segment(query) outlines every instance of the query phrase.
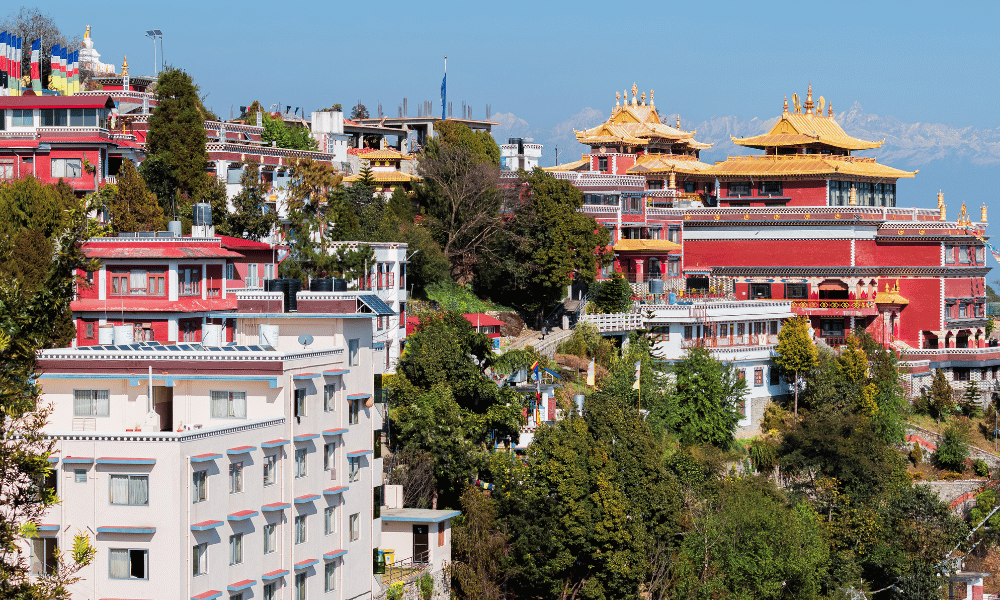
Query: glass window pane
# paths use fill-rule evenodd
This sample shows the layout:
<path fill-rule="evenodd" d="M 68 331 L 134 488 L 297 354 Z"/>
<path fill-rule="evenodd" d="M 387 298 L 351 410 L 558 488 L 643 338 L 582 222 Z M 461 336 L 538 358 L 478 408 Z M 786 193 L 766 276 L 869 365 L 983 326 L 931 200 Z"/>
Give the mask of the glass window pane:
<path fill-rule="evenodd" d="M 83 109 L 70 109 L 70 126 L 83 126 L 84 122 Z"/>

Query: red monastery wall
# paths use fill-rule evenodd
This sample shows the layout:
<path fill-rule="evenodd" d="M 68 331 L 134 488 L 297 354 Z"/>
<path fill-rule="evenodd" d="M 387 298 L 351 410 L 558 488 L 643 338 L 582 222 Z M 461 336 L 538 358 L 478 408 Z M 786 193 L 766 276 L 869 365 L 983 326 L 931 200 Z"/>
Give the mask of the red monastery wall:
<path fill-rule="evenodd" d="M 949 298 L 980 297 L 984 295 L 983 278 L 960 277 L 954 278 L 945 278 L 945 296 Z"/>
<path fill-rule="evenodd" d="M 938 278 L 908 278 L 898 280 L 900 295 L 909 300 L 909 304 L 900 312 L 899 325 L 899 337 L 916 348 L 920 330 L 937 330 L 941 327 L 940 310 L 940 286 Z M 894 286 L 896 280 L 881 278 L 881 287 L 884 291 L 886 281 L 892 281 Z"/>
<path fill-rule="evenodd" d="M 684 260 L 687 267 L 706 266 L 841 266 L 850 264 L 850 240 L 689 240 L 684 241 Z"/>
<path fill-rule="evenodd" d="M 897 242 L 886 240 L 858 240 L 856 244 L 856 265 L 861 266 L 939 266 L 941 261 L 940 256 L 940 245 L 936 242 Z"/>

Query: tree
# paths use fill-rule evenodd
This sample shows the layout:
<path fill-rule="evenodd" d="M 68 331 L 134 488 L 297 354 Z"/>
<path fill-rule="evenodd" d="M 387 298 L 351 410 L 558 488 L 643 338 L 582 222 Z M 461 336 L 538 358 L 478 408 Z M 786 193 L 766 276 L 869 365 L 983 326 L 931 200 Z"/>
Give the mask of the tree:
<path fill-rule="evenodd" d="M 34 534 L 44 513 L 56 500 L 54 490 L 45 483 L 51 472 L 47 459 L 55 443 L 42 432 L 51 409 L 39 402 L 36 367 L 36 354 L 57 341 L 60 321 L 67 313 L 74 294 L 77 269 L 96 269 L 98 265 L 82 256 L 80 245 L 87 231 L 87 218 L 80 201 L 63 193 L 58 186 L 43 186 L 31 177 L 0 187 L 0 230 L 9 234 L 25 228 L 44 232 L 50 252 L 41 285 L 24 285 L 15 277 L 0 278 L 0 411 L 5 416 L 0 421 L 0 487 L 3 491 L 4 510 L 0 512 L 0 598 L 69 598 L 66 586 L 74 581 L 76 571 L 93 559 L 93 550 L 85 536 L 76 538 L 73 552 L 59 557 L 60 568 L 54 576 L 29 580 L 29 565 L 18 552 L 18 543 Z M 6 235 L 0 242 L 2 263 L 8 263 L 14 245 Z"/>
<path fill-rule="evenodd" d="M 407 281 L 417 293 L 423 293 L 427 286 L 446 281 L 451 281 L 449 262 L 440 247 L 426 227 L 415 223 L 404 224 L 400 233 L 401 240 L 408 244 L 408 251 L 411 253 L 406 273 Z"/>
<path fill-rule="evenodd" d="M 936 369 L 929 393 L 927 396 L 927 404 L 932 416 L 940 423 L 942 416 L 946 416 L 952 412 L 954 395 L 953 390 L 946 377 L 941 369 Z"/>
<path fill-rule="evenodd" d="M 435 121 L 434 128 L 436 137 L 430 141 L 424 151 L 427 154 L 433 155 L 444 145 L 455 145 L 467 148 L 472 154 L 475 161 L 500 167 L 501 152 L 499 147 L 490 133 L 485 131 L 474 131 L 462 123 L 455 121 L 440 121 Z"/>
<path fill-rule="evenodd" d="M 143 178 L 139 175 L 131 161 L 124 160 L 119 174 L 116 193 L 108 205 L 112 224 L 116 232 L 157 231 L 164 229 L 165 220 L 162 208 L 157 202 L 155 195 L 147 190 Z"/>
<path fill-rule="evenodd" d="M 498 521 L 497 509 L 494 502 L 478 489 L 469 485 L 461 498 L 463 517 L 461 523 L 455 527 L 452 542 L 454 560 L 452 568 L 460 597 L 472 600 L 503 600 L 506 596 L 505 591 L 506 583 L 511 575 L 508 562 L 511 549 L 508 536 Z"/>
<path fill-rule="evenodd" d="M 564 297 L 567 287 L 575 280 L 593 283 L 599 266 L 606 263 L 610 256 L 607 250 L 609 232 L 591 217 L 578 211 L 583 202 L 583 193 L 567 181 L 558 179 L 540 169 L 536 169 L 507 191 L 504 209 L 503 234 L 494 245 L 494 250 L 480 261 L 476 287 L 507 304 L 516 306 L 527 312 L 539 311 L 554 304 Z"/>
<path fill-rule="evenodd" d="M 810 325 L 808 319 L 802 315 L 788 320 L 784 323 L 778 336 L 778 344 L 775 350 L 774 362 L 780 368 L 788 372 L 794 373 L 794 412 L 793 421 L 798 422 L 798 402 L 799 390 L 801 383 L 800 374 L 809 370 L 816 366 L 818 359 L 817 349 L 810 336 Z"/>
<path fill-rule="evenodd" d="M 966 469 L 964 464 L 969 455 L 968 444 L 968 432 L 956 423 L 952 423 L 945 428 L 941 440 L 932 456 L 932 461 L 934 465 L 942 469 L 957 472 L 962 472 Z"/>
<path fill-rule="evenodd" d="M 972 380 L 967 384 L 961 400 L 961 409 L 963 414 L 967 417 L 973 418 L 979 416 L 982 411 L 982 396 L 978 386 L 978 381 Z"/>
<path fill-rule="evenodd" d="M 372 169 L 368 160 L 362 160 L 362 164 L 358 174 L 359 177 L 356 183 L 368 188 L 374 188 L 375 184 L 375 181 Z"/>
<path fill-rule="evenodd" d="M 216 234 L 228 236 L 241 234 L 234 233 L 230 226 L 230 216 L 227 184 L 216 176 L 208 176 L 205 189 L 200 200 L 210 205 L 212 221 Z M 184 219 L 193 220 L 193 205 L 189 214 L 185 209 Z"/>
<path fill-rule="evenodd" d="M 43 84 L 51 84 L 50 76 L 51 72 L 50 58 L 52 46 L 56 44 L 73 49 L 81 47 L 81 38 L 77 36 L 66 36 L 60 29 L 51 15 L 43 13 L 36 7 L 21 6 L 19 10 L 8 14 L 0 24 L 0 31 L 7 31 L 23 38 L 23 48 L 21 61 L 21 75 L 30 75 L 31 54 L 29 45 L 36 39 L 41 39 L 41 54 L 40 59 L 41 75 Z"/>
<path fill-rule="evenodd" d="M 350 115 L 350 119 L 356 121 L 360 119 L 369 119 L 369 113 L 366 107 L 359 100 L 357 105 L 353 107 Z"/>
<path fill-rule="evenodd" d="M 262 125 L 264 129 L 261 140 L 269 145 L 273 142 L 277 147 L 301 150 L 316 150 L 318 145 L 307 128 L 298 126 L 288 126 L 281 117 L 275 118 L 266 112 L 262 113 Z"/>
<path fill-rule="evenodd" d="M 168 172 L 177 193 L 189 203 L 200 198 L 207 181 L 208 155 L 206 151 L 207 138 L 203 124 L 207 114 L 198 95 L 198 90 L 189 74 L 179 69 L 169 69 L 160 73 L 156 89 L 157 106 L 151 116 L 146 143 L 147 156 L 160 158 L 169 167 Z M 161 197 L 165 203 L 171 199 Z M 153 183 L 157 188 L 161 183 Z"/>
<path fill-rule="evenodd" d="M 615 271 L 610 279 L 602 282 L 595 286 L 592 300 L 597 310 L 602 313 L 618 313 L 627 312 L 632 305 L 633 291 L 630 285 L 621 272 Z"/>
<path fill-rule="evenodd" d="M 271 234 L 279 223 L 276 213 L 267 205 L 265 196 L 267 191 L 260 177 L 259 163 L 251 159 L 245 163 L 240 180 L 240 191 L 233 199 L 233 212 L 227 215 L 228 226 L 233 235 L 257 240 L 261 240 Z"/>
<path fill-rule="evenodd" d="M 682 444 L 710 444 L 720 448 L 727 448 L 732 444 L 736 427 L 741 415 L 739 408 L 745 401 L 748 392 L 745 381 L 733 366 L 715 359 L 705 347 L 695 347 L 688 350 L 683 358 L 675 363 L 672 371 L 675 378 L 674 386 L 663 409 L 670 429 L 678 435 Z"/>
<path fill-rule="evenodd" d="M 473 151 L 463 145 L 433 141 L 434 152 L 425 151 L 418 160 L 417 169 L 423 180 L 417 187 L 417 199 L 424 215 L 425 221 L 450 263 L 453 277 L 460 283 L 467 283 L 472 277 L 479 254 L 488 248 L 504 226 L 499 188 L 499 168 L 488 162 L 481 162 Z"/>

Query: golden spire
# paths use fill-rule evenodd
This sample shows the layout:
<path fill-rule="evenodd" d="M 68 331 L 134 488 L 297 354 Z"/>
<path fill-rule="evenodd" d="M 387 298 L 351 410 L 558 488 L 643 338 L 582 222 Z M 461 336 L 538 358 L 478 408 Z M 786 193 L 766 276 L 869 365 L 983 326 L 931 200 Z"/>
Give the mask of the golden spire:
<path fill-rule="evenodd" d="M 616 109 L 619 108 L 620 104 L 621 97 L 620 93 L 616 91 L 616 103 L 615 107 Z"/>
<path fill-rule="evenodd" d="M 831 101 L 828 106 L 828 117 L 832 117 L 833 115 L 832 105 L 832 101 Z"/>
<path fill-rule="evenodd" d="M 822 115 L 825 110 L 826 101 L 824 97 L 820 95 L 819 102 L 819 109 L 817 113 L 818 116 L 822 116 Z"/>
<path fill-rule="evenodd" d="M 637 100 L 636 98 L 638 90 L 637 86 L 634 82 L 631 90 L 632 92 L 632 99 L 631 104 L 633 107 L 637 106 Z"/>
<path fill-rule="evenodd" d="M 654 106 L 654 99 L 653 101 L 654 94 L 654 90 L 651 89 L 649 98 L 650 98 L 649 106 L 652 108 L 656 108 Z"/>
<path fill-rule="evenodd" d="M 122 67 L 122 75 L 123 77 L 129 75 L 128 70 L 127 55 L 125 55 Z"/>
<path fill-rule="evenodd" d="M 853 206 L 857 206 L 857 192 L 855 186 L 852 185 L 849 192 L 849 205 Z"/>
<path fill-rule="evenodd" d="M 797 93 L 793 93 L 793 97 L 792 98 L 793 102 L 793 106 L 796 114 L 800 114 L 801 110 L 801 106 L 798 98 Z"/>
<path fill-rule="evenodd" d="M 784 96 L 783 110 L 783 114 L 787 114 L 788 112 L 788 102 L 787 95 Z"/>
<path fill-rule="evenodd" d="M 644 106 L 646 105 L 646 95 L 644 91 L 641 94 L 641 105 Z"/>
<path fill-rule="evenodd" d="M 985 204 L 985 202 L 982 206 L 981 211 L 981 222 L 986 224 L 987 220 L 987 208 Z"/>
<path fill-rule="evenodd" d="M 813 102 L 812 97 L 811 82 L 808 86 L 807 96 L 806 101 L 804 106 L 806 114 L 813 114 L 814 103 Z"/>
<path fill-rule="evenodd" d="M 937 196 L 937 204 L 939 208 L 943 206 L 944 206 L 943 199 L 943 192 L 939 188 L 939 192 Z"/>
<path fill-rule="evenodd" d="M 90 38 L 90 34 L 91 26 L 88 24 L 87 23 L 85 34 L 85 38 Z"/>
<path fill-rule="evenodd" d="M 961 206 L 960 213 L 958 220 L 958 224 L 963 226 L 967 226 L 971 224 L 968 216 L 966 204 L 963 202 Z"/>
<path fill-rule="evenodd" d="M 946 213 L 946 207 L 943 203 L 943 202 L 939 204 L 940 219 L 941 221 L 945 221 L 947 220 Z"/>
<path fill-rule="evenodd" d="M 676 128 L 679 129 L 680 129 L 680 121 L 679 112 L 676 117 Z"/>
<path fill-rule="evenodd" d="M 675 174 L 672 170 L 669 174 L 669 189 L 676 189 L 676 176 Z"/>

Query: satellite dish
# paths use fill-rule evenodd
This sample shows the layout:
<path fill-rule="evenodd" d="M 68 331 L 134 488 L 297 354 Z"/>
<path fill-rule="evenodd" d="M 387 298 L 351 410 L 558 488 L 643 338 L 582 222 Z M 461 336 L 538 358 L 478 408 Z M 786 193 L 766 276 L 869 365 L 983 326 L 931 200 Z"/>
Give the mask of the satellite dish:
<path fill-rule="evenodd" d="M 303 334 L 298 337 L 298 342 L 304 346 L 310 345 L 314 340 L 313 336 L 309 334 Z"/>

